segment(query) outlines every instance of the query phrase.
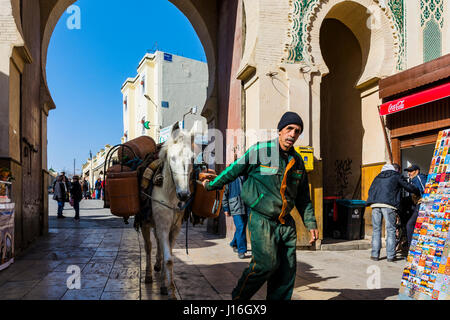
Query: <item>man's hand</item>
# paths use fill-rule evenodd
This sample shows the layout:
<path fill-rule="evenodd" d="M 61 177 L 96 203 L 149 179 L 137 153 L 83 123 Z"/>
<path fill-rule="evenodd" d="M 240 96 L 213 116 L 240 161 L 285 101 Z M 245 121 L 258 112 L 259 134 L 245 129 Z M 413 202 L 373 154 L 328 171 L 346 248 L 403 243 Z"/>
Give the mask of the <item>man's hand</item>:
<path fill-rule="evenodd" d="M 206 185 L 209 181 L 210 183 L 210 180 L 206 179 L 202 181 L 202 184 L 205 189 L 206 189 Z"/>
<path fill-rule="evenodd" d="M 224 212 L 226 216 L 230 216 L 230 213 L 227 211 Z"/>
<path fill-rule="evenodd" d="M 315 243 L 315 241 L 319 239 L 319 230 L 317 229 L 313 229 L 311 230 L 310 231 L 311 235 L 311 239 L 309 243 L 311 245 Z"/>

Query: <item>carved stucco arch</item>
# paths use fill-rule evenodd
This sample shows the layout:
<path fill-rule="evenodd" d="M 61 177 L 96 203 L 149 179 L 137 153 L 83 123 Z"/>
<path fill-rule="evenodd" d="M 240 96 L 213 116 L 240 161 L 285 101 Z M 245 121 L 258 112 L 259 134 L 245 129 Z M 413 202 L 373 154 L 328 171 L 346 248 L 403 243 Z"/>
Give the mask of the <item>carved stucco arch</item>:
<path fill-rule="evenodd" d="M 206 17 L 201 14 L 192 0 L 168 0 L 173 4 L 185 15 L 192 25 L 198 36 L 204 48 L 208 66 L 209 79 L 207 97 L 207 102 L 214 95 L 216 83 L 216 62 L 217 60 L 215 34 L 211 27 L 206 20 L 211 17 Z M 48 15 L 42 35 L 42 44 L 41 48 L 42 52 L 42 72 L 44 85 L 47 87 L 46 69 L 48 46 L 55 27 L 66 9 L 78 0 L 58 0 Z"/>
<path fill-rule="evenodd" d="M 348 16 L 336 17 L 330 15 L 337 6 L 348 6 L 348 10 L 352 7 L 359 6 L 364 7 L 366 11 L 372 6 L 376 5 L 380 10 L 380 27 L 370 30 L 370 48 L 366 48 L 368 56 L 363 73 L 360 78 L 357 85 L 361 85 L 375 78 L 381 79 L 394 73 L 400 50 L 399 45 L 399 36 L 389 10 L 380 5 L 379 0 L 361 0 L 357 1 L 339 0 L 320 0 L 311 6 L 304 18 L 306 21 L 306 33 L 300 41 L 304 41 L 307 63 L 316 66 L 322 75 L 326 75 L 329 71 L 321 53 L 320 40 L 320 31 L 323 21 L 327 18 L 336 18 L 347 26 L 358 37 L 358 31 L 349 22 Z"/>

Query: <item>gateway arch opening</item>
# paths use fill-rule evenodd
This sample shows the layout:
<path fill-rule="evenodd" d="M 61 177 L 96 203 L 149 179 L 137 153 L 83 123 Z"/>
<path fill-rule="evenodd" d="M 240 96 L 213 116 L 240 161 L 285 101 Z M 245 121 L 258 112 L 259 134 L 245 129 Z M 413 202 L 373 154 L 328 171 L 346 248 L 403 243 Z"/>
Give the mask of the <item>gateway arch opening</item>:
<path fill-rule="evenodd" d="M 206 119 L 200 116 L 210 90 L 210 71 L 203 43 L 190 21 L 171 1 L 163 0 L 149 2 L 131 1 L 125 6 L 119 2 L 104 2 L 81 0 L 74 3 L 60 18 L 52 34 L 44 64 L 45 77 L 53 100 L 57 108 L 49 112 L 47 137 L 48 143 L 48 166 L 50 174 L 49 191 L 53 191 L 53 181 L 62 170 L 68 176 L 77 175 L 89 182 L 89 197 L 102 199 L 104 193 L 95 188 L 96 180 L 104 180 L 103 167 L 107 152 L 113 146 L 146 134 L 159 143 L 165 128 L 179 121 L 184 121 L 186 129 L 190 129 L 196 120 L 201 123 L 201 129 L 206 128 Z M 57 213 L 55 202 L 50 194 L 49 201 L 49 224 L 51 228 Z M 67 216 L 72 217 L 74 213 L 70 205 L 66 203 Z M 197 106 L 196 115 L 186 113 Z M 79 13 L 80 23 L 75 23 Z"/>

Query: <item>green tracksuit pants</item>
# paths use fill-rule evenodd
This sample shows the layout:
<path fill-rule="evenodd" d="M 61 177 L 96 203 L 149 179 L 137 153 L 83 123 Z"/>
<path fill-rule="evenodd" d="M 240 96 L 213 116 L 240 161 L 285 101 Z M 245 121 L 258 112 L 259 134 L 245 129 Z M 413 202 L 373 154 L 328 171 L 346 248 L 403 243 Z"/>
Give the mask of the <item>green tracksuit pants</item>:
<path fill-rule="evenodd" d="M 251 243 L 252 257 L 249 266 L 244 271 L 232 293 L 232 300 L 249 300 L 260 288 L 267 280 L 267 300 L 290 300 L 292 295 L 295 281 L 296 269 L 296 242 L 297 238 L 294 220 L 290 215 L 286 216 L 286 222 L 284 225 L 276 221 L 270 220 L 255 211 L 252 211 L 249 218 L 248 225 Z"/>

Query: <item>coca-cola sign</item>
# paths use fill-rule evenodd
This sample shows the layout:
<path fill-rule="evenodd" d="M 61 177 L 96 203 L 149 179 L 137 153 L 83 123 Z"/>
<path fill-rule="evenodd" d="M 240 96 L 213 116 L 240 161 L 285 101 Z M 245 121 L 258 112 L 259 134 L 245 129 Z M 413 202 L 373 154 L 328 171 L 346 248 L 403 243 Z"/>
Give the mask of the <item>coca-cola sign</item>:
<path fill-rule="evenodd" d="M 431 102 L 445 98 L 450 96 L 450 82 L 442 85 L 405 97 L 392 101 L 382 104 L 380 108 L 380 115 L 384 116 L 409 109 L 415 107 L 423 105 Z"/>
<path fill-rule="evenodd" d="M 390 104 L 388 108 L 388 113 L 391 113 L 403 110 L 405 107 L 405 100 L 401 100 L 394 104 Z"/>

